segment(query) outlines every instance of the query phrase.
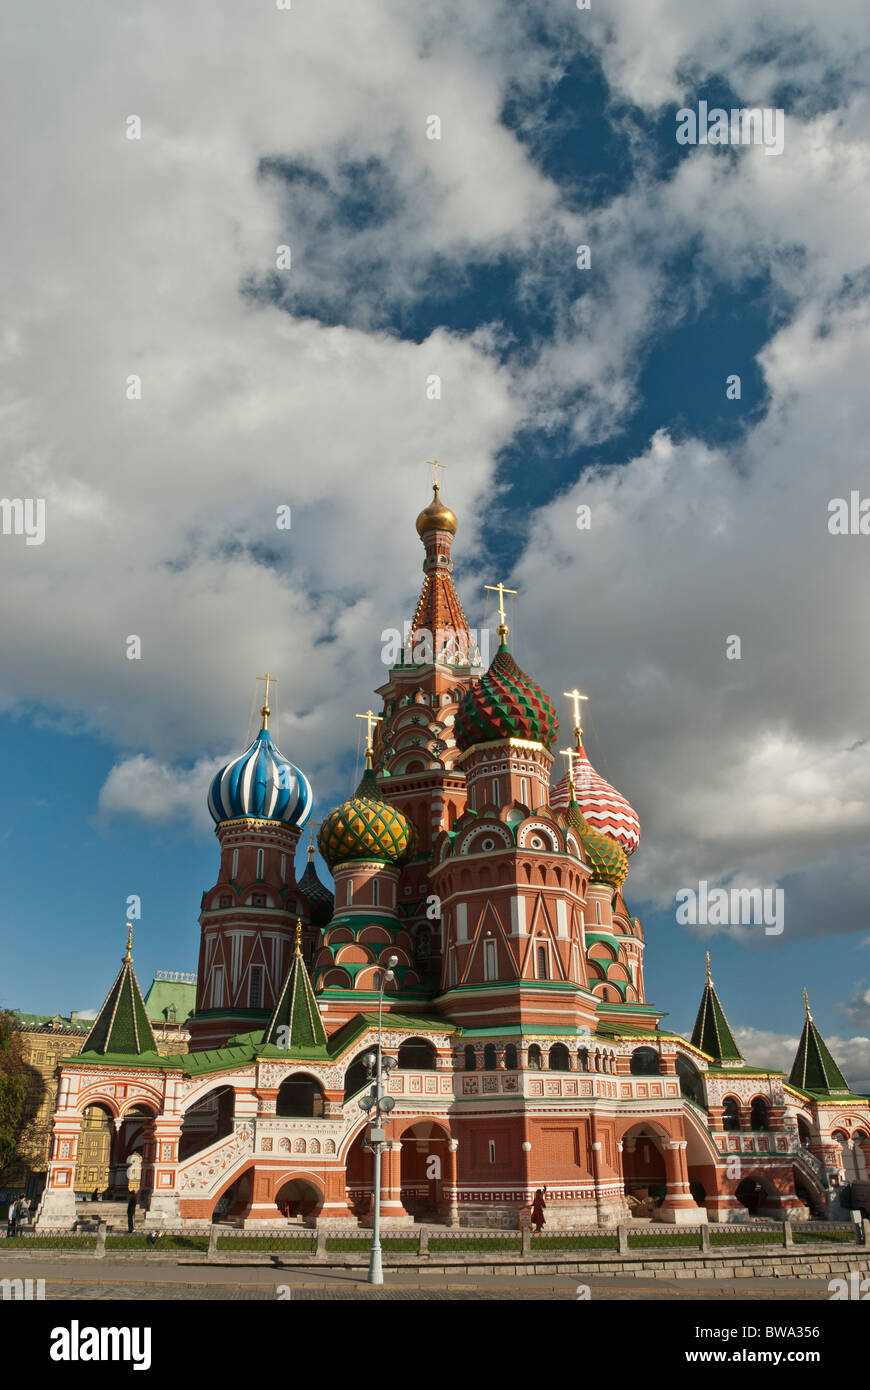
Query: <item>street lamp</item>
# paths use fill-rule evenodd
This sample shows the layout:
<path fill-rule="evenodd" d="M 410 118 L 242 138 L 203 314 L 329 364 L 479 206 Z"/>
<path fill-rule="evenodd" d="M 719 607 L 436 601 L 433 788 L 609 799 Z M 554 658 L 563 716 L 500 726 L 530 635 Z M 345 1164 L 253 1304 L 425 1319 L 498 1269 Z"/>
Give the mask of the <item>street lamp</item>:
<path fill-rule="evenodd" d="M 399 962 L 395 954 L 387 958 L 379 990 L 377 1050 L 364 1056 L 363 1060 L 371 1077 L 374 1072 L 374 1081 L 371 1092 L 358 1103 L 365 1111 L 372 1112 L 368 1140 L 374 1156 L 373 1185 L 373 1221 L 368 1278 L 369 1283 L 383 1285 L 382 1254 L 380 1240 L 381 1157 L 384 1148 L 388 1147 L 381 1117 L 392 1109 L 395 1103 L 394 1098 L 383 1093 L 384 1073 L 392 1070 L 396 1063 L 394 1058 L 383 1058 L 382 1039 L 382 1015 L 384 990 L 394 979 L 393 967 Z"/>

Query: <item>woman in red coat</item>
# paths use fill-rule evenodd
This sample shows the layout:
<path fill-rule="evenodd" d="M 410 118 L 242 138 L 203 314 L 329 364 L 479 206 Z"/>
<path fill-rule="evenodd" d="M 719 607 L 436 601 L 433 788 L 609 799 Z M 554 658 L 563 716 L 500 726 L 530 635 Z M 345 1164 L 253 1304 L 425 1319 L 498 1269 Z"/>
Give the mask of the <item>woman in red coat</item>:
<path fill-rule="evenodd" d="M 536 1190 L 531 1214 L 532 1224 L 538 1234 L 545 1222 L 544 1211 L 546 1205 L 545 1198 L 546 1188 Z"/>

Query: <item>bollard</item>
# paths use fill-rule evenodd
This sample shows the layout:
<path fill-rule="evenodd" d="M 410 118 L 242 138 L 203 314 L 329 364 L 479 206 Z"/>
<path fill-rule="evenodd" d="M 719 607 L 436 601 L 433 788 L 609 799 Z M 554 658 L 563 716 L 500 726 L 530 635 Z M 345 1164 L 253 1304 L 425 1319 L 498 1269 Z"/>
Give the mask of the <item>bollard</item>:
<path fill-rule="evenodd" d="M 707 1224 L 700 1225 L 700 1250 L 703 1252 L 710 1252 L 711 1248 L 710 1230 Z"/>
<path fill-rule="evenodd" d="M 208 1246 L 208 1259 L 211 1260 L 216 1256 L 217 1248 L 218 1226 L 212 1222 L 210 1228 Z"/>
<path fill-rule="evenodd" d="M 418 1253 L 421 1255 L 428 1255 L 428 1249 L 429 1231 L 425 1226 L 421 1226 L 419 1233 L 419 1248 Z"/>
<path fill-rule="evenodd" d="M 862 1220 L 863 1243 L 865 1246 L 870 1245 L 870 1221 L 865 1216 Z"/>
<path fill-rule="evenodd" d="M 326 1225 L 318 1225 L 316 1232 L 316 1249 L 315 1254 L 316 1258 L 325 1258 L 327 1253 L 326 1245 L 327 1233 L 327 1229 Z"/>
<path fill-rule="evenodd" d="M 783 1244 L 786 1248 L 793 1247 L 794 1244 L 792 1224 L 788 1219 L 783 1222 Z"/>
<path fill-rule="evenodd" d="M 106 1245 L 107 1223 L 98 1220 L 97 1227 L 97 1236 L 95 1252 L 95 1258 L 101 1258 L 105 1256 L 106 1250 Z"/>
<path fill-rule="evenodd" d="M 623 1224 L 617 1226 L 618 1248 L 618 1254 L 629 1254 L 628 1227 Z"/>
<path fill-rule="evenodd" d="M 523 1226 L 521 1233 L 522 1246 L 521 1247 L 521 1252 L 524 1257 L 531 1255 L 531 1230 L 530 1226 Z"/>

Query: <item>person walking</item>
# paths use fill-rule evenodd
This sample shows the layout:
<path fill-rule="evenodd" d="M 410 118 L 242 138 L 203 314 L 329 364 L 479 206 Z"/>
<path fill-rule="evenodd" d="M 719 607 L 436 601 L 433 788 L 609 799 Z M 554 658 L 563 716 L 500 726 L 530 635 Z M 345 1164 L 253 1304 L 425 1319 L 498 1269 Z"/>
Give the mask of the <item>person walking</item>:
<path fill-rule="evenodd" d="M 16 1215 L 16 1226 L 21 1227 L 29 1224 L 30 1218 L 30 1202 L 26 1195 L 19 1198 Z"/>
<path fill-rule="evenodd" d="M 137 1202 L 137 1197 L 135 1193 L 131 1193 L 128 1199 L 127 1208 L 127 1225 L 128 1233 L 134 1232 L 135 1217 Z"/>
<path fill-rule="evenodd" d="M 13 1199 L 9 1205 L 7 1213 L 7 1238 L 12 1238 L 15 1234 L 15 1230 L 17 1211 L 17 1200 Z"/>
<path fill-rule="evenodd" d="M 546 1188 L 536 1190 L 533 1204 L 532 1205 L 532 1224 L 536 1232 L 539 1233 L 545 1222 L 544 1210 L 546 1206 L 545 1198 Z"/>

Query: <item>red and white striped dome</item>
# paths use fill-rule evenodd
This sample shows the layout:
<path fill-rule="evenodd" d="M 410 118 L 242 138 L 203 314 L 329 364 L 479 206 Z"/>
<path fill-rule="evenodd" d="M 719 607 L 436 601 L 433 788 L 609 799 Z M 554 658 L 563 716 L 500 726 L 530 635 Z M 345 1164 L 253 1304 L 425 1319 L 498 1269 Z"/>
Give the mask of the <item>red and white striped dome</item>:
<path fill-rule="evenodd" d="M 582 744 L 573 751 L 572 764 L 576 799 L 585 818 L 593 828 L 606 834 L 616 841 L 629 857 L 637 848 L 641 838 L 641 827 L 637 814 L 626 798 L 592 768 Z M 551 791 L 550 804 L 555 811 L 566 811 L 570 801 L 569 781 L 567 774 Z"/>

